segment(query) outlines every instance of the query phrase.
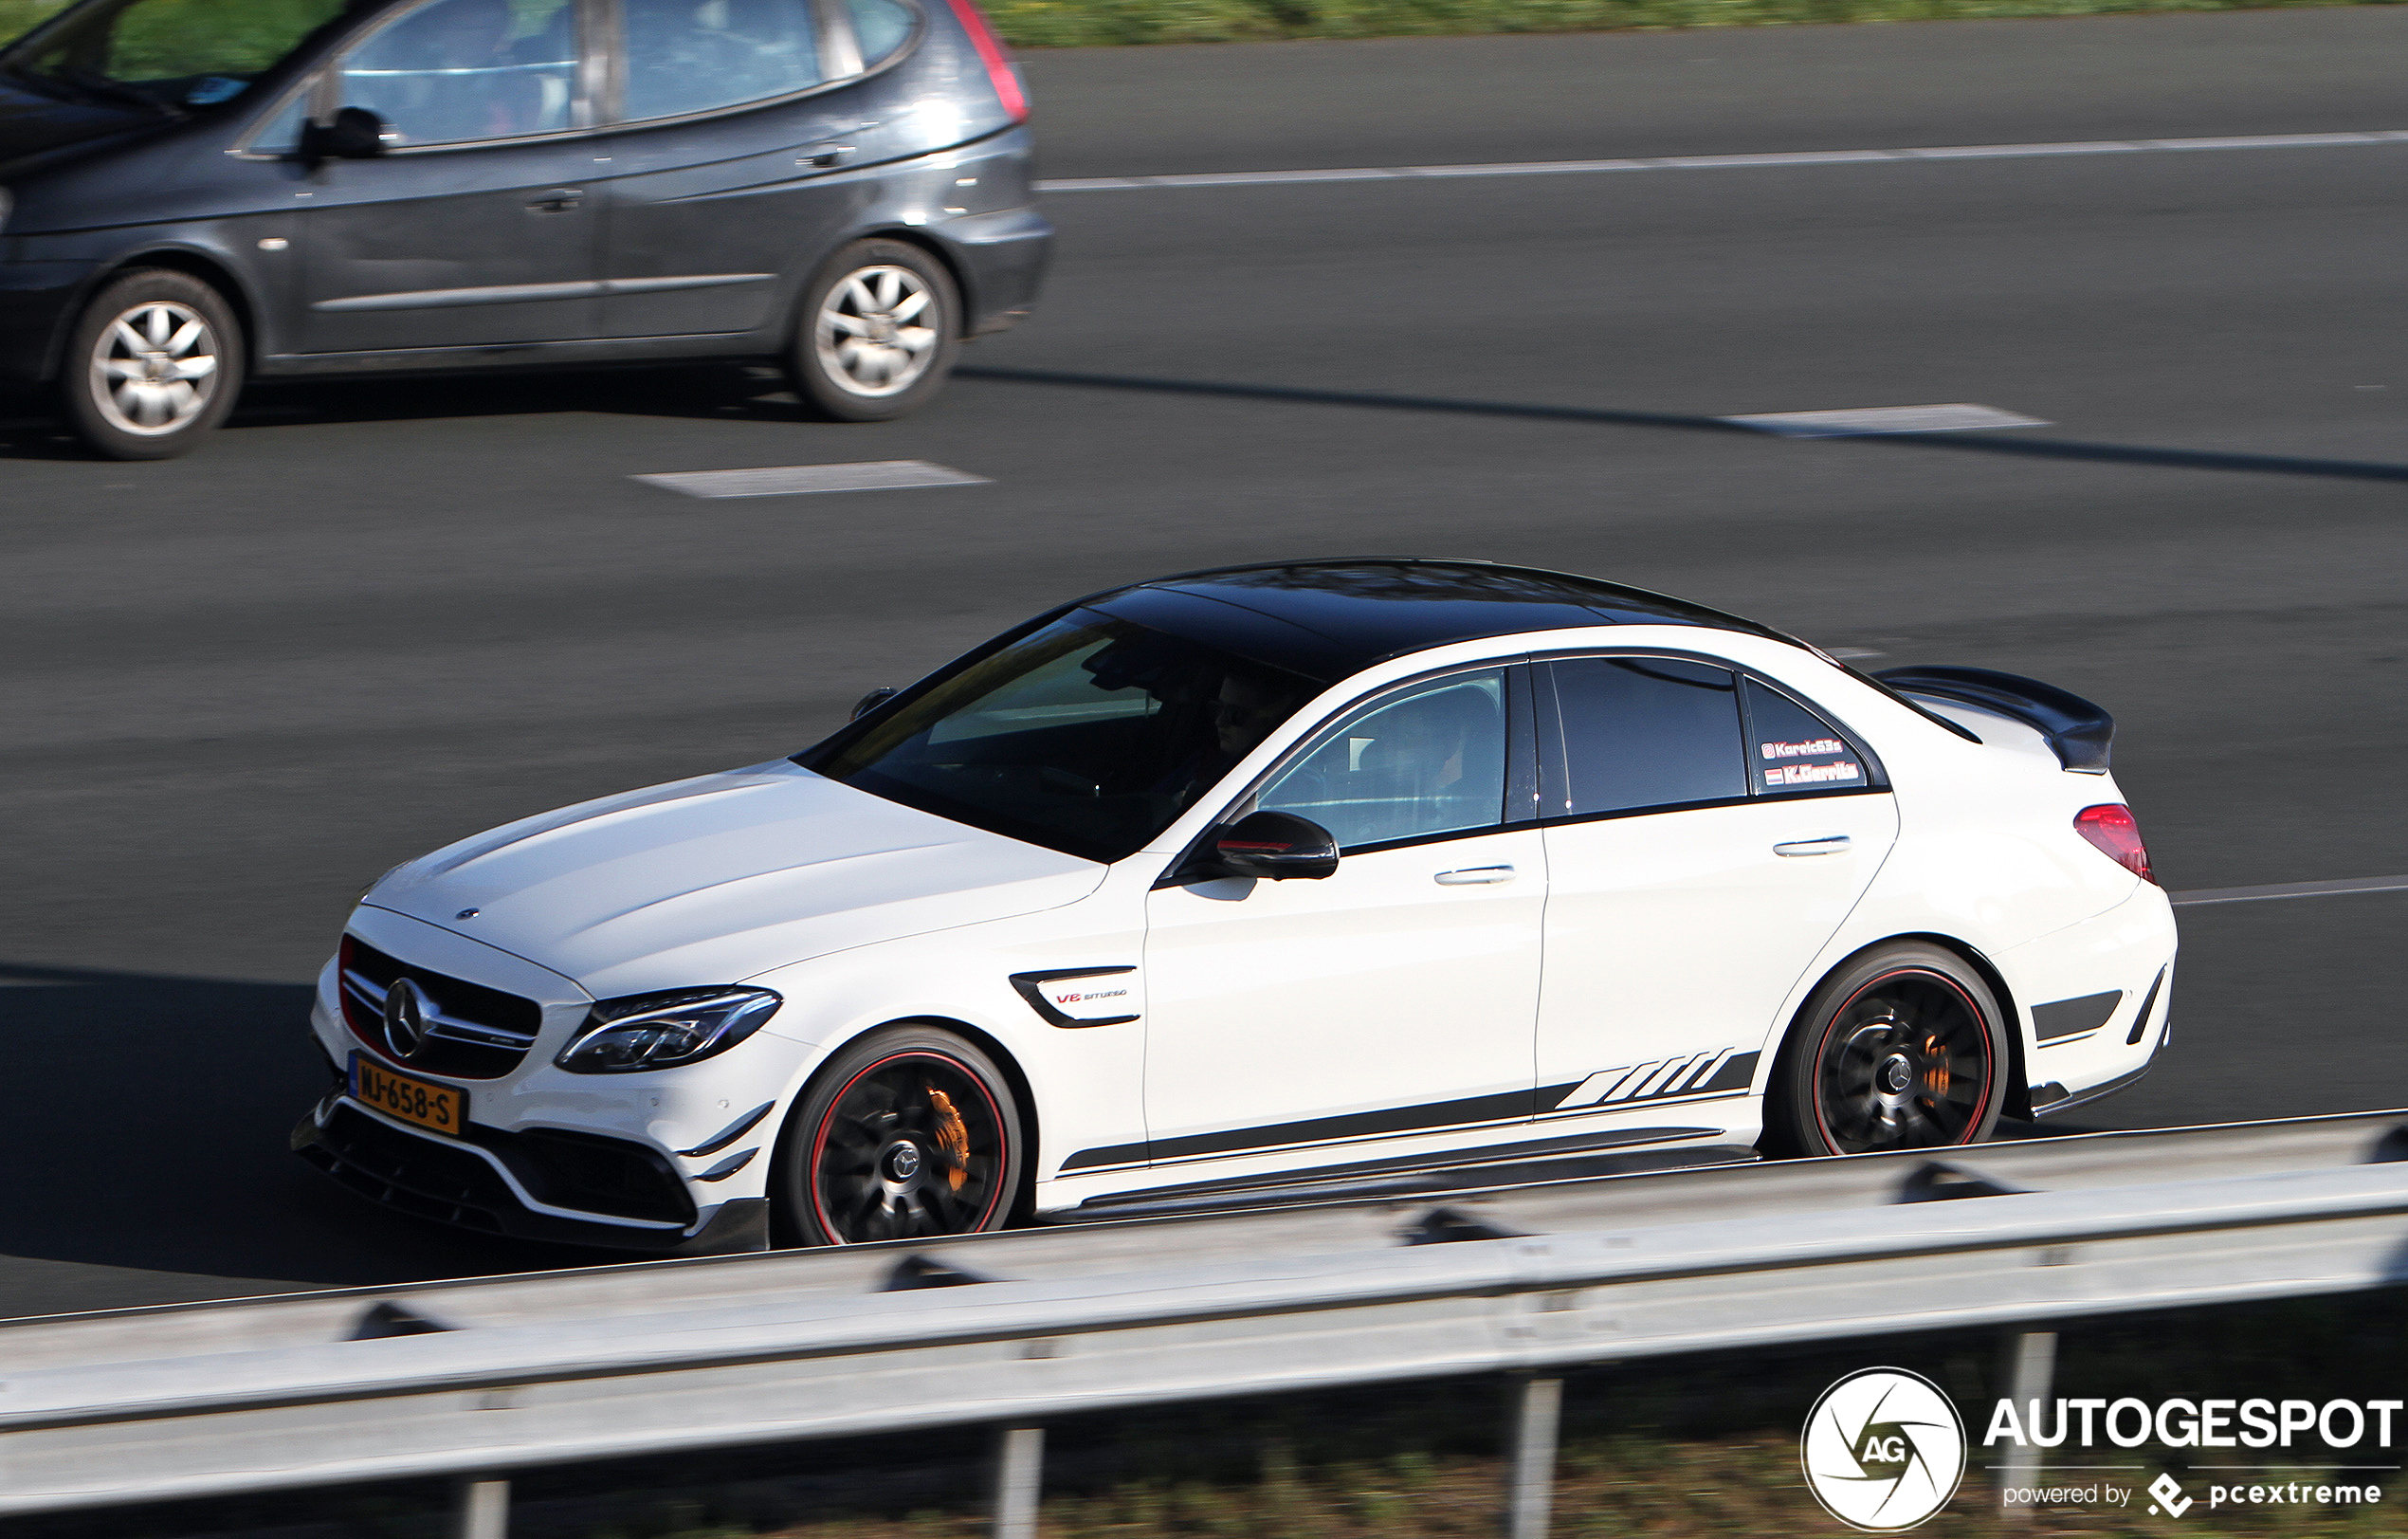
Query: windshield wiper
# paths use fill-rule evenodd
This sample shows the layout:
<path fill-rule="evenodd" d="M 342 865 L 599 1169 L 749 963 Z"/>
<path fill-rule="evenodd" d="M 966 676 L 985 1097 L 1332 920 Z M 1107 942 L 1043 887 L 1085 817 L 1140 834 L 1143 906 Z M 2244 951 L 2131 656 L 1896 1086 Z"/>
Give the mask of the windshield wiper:
<path fill-rule="evenodd" d="M 184 114 L 177 108 L 134 86 L 82 67 L 62 65 L 46 72 L 48 78 L 61 81 L 95 99 L 142 107 L 169 117 L 180 117 Z"/>

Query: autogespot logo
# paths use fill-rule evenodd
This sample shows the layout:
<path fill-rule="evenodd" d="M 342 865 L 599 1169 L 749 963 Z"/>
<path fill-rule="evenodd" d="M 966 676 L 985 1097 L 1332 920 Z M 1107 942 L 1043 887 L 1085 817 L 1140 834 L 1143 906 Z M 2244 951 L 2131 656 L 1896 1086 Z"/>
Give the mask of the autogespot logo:
<path fill-rule="evenodd" d="M 1956 1492 L 1965 1470 L 1967 1446 L 1962 1424 L 1946 1394 L 1922 1376 L 1893 1368 L 1868 1368 L 1842 1379 L 1826 1390 L 1809 1414 L 1801 1439 L 1801 1464 L 1809 1487 L 1831 1515 L 1857 1529 L 1883 1533 L 1914 1528 L 1940 1511 Z"/>

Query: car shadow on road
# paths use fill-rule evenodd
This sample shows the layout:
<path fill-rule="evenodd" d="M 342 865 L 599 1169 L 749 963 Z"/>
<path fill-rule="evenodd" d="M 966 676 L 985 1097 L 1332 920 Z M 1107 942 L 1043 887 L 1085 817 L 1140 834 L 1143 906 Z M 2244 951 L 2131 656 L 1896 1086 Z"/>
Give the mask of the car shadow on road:
<path fill-rule="evenodd" d="M 1480 416 L 1758 436 L 1760 431 L 1711 416 L 1228 382 L 978 366 L 957 369 L 958 379 Z M 2107 444 L 2021 435 L 2001 436 L 1994 432 L 1856 433 L 1852 440 L 1929 449 L 2198 469 L 2381 481 L 2408 481 L 2408 465 Z"/>
<path fill-rule="evenodd" d="M 346 1193 L 288 1152 L 289 1128 L 327 1085 L 327 1070 L 306 1034 L 308 986 L 0 963 L 0 1084 L 9 1089 L 8 1116 L 0 1119 L 0 1167 L 9 1174 L 0 1202 L 0 1255 L 64 1265 L 0 1269 L 0 1317 L 253 1293 L 289 1287 L 339 1287 L 551 1269 L 629 1259 L 624 1255 L 506 1241 L 455 1232 L 386 1212 Z"/>
<path fill-rule="evenodd" d="M 220 431 L 231 432 L 308 425 L 583 412 L 675 418 L 792 423 L 810 419 L 777 370 L 757 365 L 706 364 L 666 367 L 408 378 L 283 379 L 252 383 Z M 18 389 L 0 392 L 0 459 L 88 460 L 97 457 L 73 436 L 45 393 Z"/>

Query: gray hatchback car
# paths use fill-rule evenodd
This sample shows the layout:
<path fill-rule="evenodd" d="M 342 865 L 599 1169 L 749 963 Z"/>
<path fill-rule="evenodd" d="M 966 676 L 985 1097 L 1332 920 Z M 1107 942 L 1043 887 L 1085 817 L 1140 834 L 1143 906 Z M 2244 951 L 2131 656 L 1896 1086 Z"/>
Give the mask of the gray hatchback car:
<path fill-rule="evenodd" d="M 152 459 L 183 452 L 225 417 L 246 378 L 743 358 L 782 361 L 805 405 L 834 420 L 880 420 L 911 412 L 940 388 L 960 339 L 1012 324 L 1034 301 L 1052 237 L 1032 201 L 1026 86 L 971 0 L 82 0 L 0 51 L 0 377 L 56 384 L 69 422 L 102 455 Z"/>

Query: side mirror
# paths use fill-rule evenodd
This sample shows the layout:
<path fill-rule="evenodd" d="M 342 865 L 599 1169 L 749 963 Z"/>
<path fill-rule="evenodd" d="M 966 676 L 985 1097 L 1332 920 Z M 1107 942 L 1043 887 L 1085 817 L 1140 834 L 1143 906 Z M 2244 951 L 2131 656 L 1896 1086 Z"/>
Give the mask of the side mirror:
<path fill-rule="evenodd" d="M 881 687 L 867 693 L 856 703 L 851 711 L 851 719 L 857 720 L 872 711 L 901 692 L 896 687 Z"/>
<path fill-rule="evenodd" d="M 1325 878 L 1336 872 L 1341 853 L 1335 837 L 1320 825 L 1295 815 L 1273 811 L 1259 811 L 1214 831 L 1209 837 L 1213 865 L 1228 874 L 1274 880 Z"/>
<path fill-rule="evenodd" d="M 330 125 L 310 124 L 303 137 L 303 151 L 311 159 L 348 158 L 368 158 L 383 154 L 389 124 L 377 113 L 366 108 L 353 106 L 340 108 Z"/>

